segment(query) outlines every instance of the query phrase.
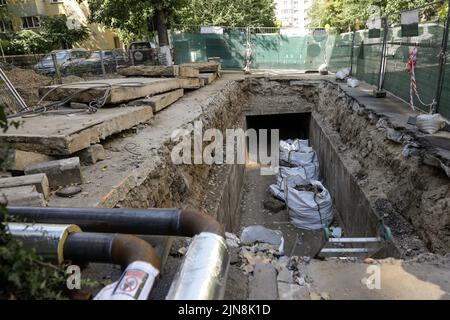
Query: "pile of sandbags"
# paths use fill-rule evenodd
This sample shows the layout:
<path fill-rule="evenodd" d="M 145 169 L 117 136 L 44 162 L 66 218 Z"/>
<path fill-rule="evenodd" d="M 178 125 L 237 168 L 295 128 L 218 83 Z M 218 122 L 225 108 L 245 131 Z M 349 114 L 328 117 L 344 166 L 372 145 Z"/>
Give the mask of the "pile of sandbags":
<path fill-rule="evenodd" d="M 292 223 L 299 228 L 309 230 L 316 230 L 329 227 L 334 217 L 331 195 L 319 180 L 319 162 L 315 151 L 309 145 L 309 140 L 289 140 L 280 142 L 280 168 L 277 177 L 277 183 L 270 186 L 270 191 L 273 196 L 285 202 L 289 210 L 289 215 Z"/>

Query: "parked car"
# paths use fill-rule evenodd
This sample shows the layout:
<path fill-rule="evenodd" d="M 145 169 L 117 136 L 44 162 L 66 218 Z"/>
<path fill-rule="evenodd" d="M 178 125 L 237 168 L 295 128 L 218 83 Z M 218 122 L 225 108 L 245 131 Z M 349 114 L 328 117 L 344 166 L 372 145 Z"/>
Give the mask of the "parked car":
<path fill-rule="evenodd" d="M 158 60 L 158 56 L 155 44 L 148 41 L 138 41 L 136 42 L 132 42 L 129 46 L 129 55 L 133 65 L 152 65 L 157 64 Z"/>
<path fill-rule="evenodd" d="M 38 63 L 34 66 L 34 70 L 42 74 L 51 75 L 55 74 L 56 70 L 53 61 L 52 54 L 55 54 L 56 56 L 57 63 L 60 67 L 66 63 L 85 59 L 89 56 L 89 52 L 86 50 L 81 48 L 79 49 L 55 50 L 48 54 Z"/>
<path fill-rule="evenodd" d="M 78 60 L 68 61 L 63 64 L 61 70 L 63 74 L 85 74 L 89 73 L 94 74 L 103 74 L 102 65 L 102 55 L 103 57 L 103 64 L 107 73 L 112 73 L 116 72 L 118 67 L 126 66 L 128 63 L 128 58 L 124 50 L 118 49 L 113 50 L 100 50 L 91 52 L 87 58 L 82 60 Z"/>

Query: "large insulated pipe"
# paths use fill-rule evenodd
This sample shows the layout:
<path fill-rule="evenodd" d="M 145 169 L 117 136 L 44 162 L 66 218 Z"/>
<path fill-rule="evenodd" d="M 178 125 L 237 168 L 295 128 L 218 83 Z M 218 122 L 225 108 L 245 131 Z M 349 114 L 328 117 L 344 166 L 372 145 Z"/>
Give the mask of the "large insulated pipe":
<path fill-rule="evenodd" d="M 109 209 L 87 208 L 59 208 L 37 207 L 8 207 L 8 214 L 31 222 L 64 224 L 71 223 L 78 225 L 83 231 L 90 232 L 108 232 L 141 235 L 158 235 L 192 237 L 203 232 L 210 232 L 224 237 L 224 231 L 220 224 L 213 218 L 205 214 L 192 210 L 170 209 Z"/>
<path fill-rule="evenodd" d="M 180 270 L 170 289 L 167 299 L 205 300 L 223 299 L 229 264 L 229 255 L 222 226 L 213 218 L 205 214 L 192 210 L 168 209 L 104 209 L 82 208 L 26 208 L 8 207 L 9 214 L 29 221 L 51 223 L 75 223 L 85 231 L 94 232 L 113 232 L 140 235 L 159 235 L 193 237 L 191 243 Z"/>

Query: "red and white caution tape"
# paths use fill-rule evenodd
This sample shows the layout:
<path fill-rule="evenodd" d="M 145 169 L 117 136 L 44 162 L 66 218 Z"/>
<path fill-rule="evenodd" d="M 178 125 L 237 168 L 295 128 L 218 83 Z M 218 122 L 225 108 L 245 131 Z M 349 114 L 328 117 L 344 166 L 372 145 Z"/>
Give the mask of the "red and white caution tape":
<path fill-rule="evenodd" d="M 414 101 L 414 95 L 415 95 L 420 103 L 424 106 L 429 107 L 430 113 L 432 113 L 434 105 L 435 105 L 435 98 L 431 104 L 427 104 L 423 102 L 418 91 L 417 86 L 415 71 L 415 68 L 417 64 L 418 47 L 415 47 L 412 52 L 409 59 L 407 66 L 407 71 L 411 74 L 410 95 L 410 105 L 413 110 L 415 110 Z"/>

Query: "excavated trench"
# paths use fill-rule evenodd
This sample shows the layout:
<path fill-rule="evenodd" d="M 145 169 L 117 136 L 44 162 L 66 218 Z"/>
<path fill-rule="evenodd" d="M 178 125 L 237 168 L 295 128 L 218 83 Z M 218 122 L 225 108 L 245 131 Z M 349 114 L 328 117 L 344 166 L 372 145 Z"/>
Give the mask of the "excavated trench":
<path fill-rule="evenodd" d="M 392 241 L 385 242 L 370 253 L 377 258 L 393 257 L 408 259 L 427 252 L 447 254 L 450 247 L 450 192 L 448 176 L 439 167 L 426 165 L 419 145 L 413 154 L 404 156 L 405 145 L 415 143 L 415 137 L 396 129 L 384 117 L 369 111 L 353 97 L 343 91 L 337 84 L 323 80 L 277 80 L 249 78 L 243 80 L 231 80 L 202 102 L 201 111 L 196 118 L 188 121 L 202 121 L 203 130 L 214 128 L 224 131 L 231 128 L 254 129 L 280 129 L 280 139 L 296 138 L 309 139 L 319 158 L 321 179 L 333 198 L 333 206 L 336 213 L 335 224 L 343 229 L 345 237 L 379 237 L 383 223 L 392 230 Z M 174 146 L 174 142 L 168 141 L 158 152 L 160 165 L 117 206 L 126 207 L 195 207 L 207 212 L 224 225 L 227 231 L 239 234 L 243 227 L 258 224 L 282 231 L 286 241 L 285 253 L 301 256 L 315 256 L 325 244 L 323 233 L 300 230 L 290 225 L 286 209 L 276 214 L 264 209 L 263 202 L 269 196 L 267 187 L 275 182 L 276 176 L 261 176 L 259 167 L 253 163 L 230 165 L 176 165 L 171 162 L 170 153 Z M 164 298 L 179 261 L 179 251 L 174 247 L 162 277 L 153 294 L 153 298 Z"/>

